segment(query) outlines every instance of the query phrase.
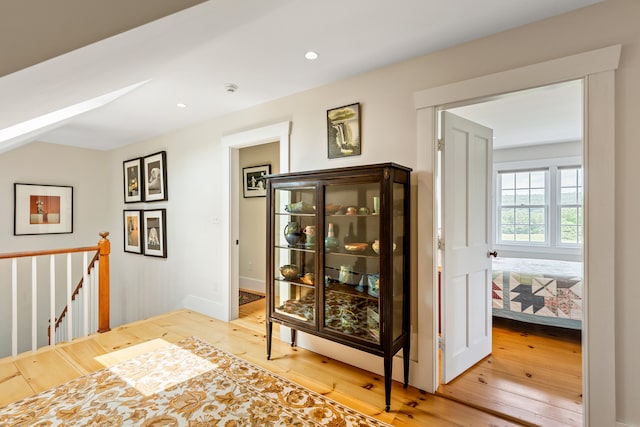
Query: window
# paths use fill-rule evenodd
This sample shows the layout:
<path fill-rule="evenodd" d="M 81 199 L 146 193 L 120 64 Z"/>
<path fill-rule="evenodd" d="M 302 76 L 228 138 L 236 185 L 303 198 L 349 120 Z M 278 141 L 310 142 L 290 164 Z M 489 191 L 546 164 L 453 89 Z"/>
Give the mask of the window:
<path fill-rule="evenodd" d="M 500 242 L 514 242 L 545 243 L 547 239 L 546 227 L 547 207 L 546 186 L 547 172 L 543 170 L 533 171 L 503 172 L 498 173 L 499 179 L 500 209 L 498 229 L 500 230 L 499 238 Z"/>
<path fill-rule="evenodd" d="M 583 222 L 583 214 L 582 210 L 583 196 L 582 171 L 580 167 L 559 168 L 559 185 L 560 195 L 558 204 L 559 212 L 560 237 L 559 244 L 578 245 L 582 244 Z"/>
<path fill-rule="evenodd" d="M 497 215 L 496 222 L 497 228 L 496 239 L 498 244 L 552 247 L 580 247 L 583 242 L 583 194 L 582 169 L 578 166 L 552 166 L 541 169 L 506 170 L 497 172 Z"/>

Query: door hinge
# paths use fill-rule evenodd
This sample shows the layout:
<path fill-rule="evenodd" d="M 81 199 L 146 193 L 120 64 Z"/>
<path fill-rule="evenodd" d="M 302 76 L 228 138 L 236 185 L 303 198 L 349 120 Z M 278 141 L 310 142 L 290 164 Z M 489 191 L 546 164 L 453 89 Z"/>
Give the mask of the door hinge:
<path fill-rule="evenodd" d="M 440 337 L 438 339 L 438 349 L 444 351 L 445 344 L 443 339 L 444 338 Z"/>
<path fill-rule="evenodd" d="M 443 240 L 439 238 L 437 242 L 437 246 L 438 250 L 443 250 L 444 248 L 444 242 Z"/>
<path fill-rule="evenodd" d="M 442 139 L 438 139 L 437 144 L 437 149 L 438 151 L 442 151 L 444 148 L 444 141 Z"/>

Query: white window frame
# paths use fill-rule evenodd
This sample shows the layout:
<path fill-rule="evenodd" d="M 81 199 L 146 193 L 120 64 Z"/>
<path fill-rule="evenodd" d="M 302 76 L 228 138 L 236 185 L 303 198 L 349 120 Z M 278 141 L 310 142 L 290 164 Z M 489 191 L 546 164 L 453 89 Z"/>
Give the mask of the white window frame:
<path fill-rule="evenodd" d="M 558 169 L 564 167 L 578 167 L 583 168 L 581 156 L 555 158 L 495 163 L 493 173 L 495 183 L 493 190 L 494 194 L 493 213 L 494 226 L 493 241 L 494 247 L 501 257 L 549 258 L 551 255 L 555 259 L 569 261 L 582 261 L 582 245 L 560 244 L 560 222 L 559 218 L 560 210 L 557 197 L 559 193 L 559 181 L 557 177 Z M 547 206 L 545 223 L 545 243 L 529 242 L 504 242 L 500 240 L 500 220 L 499 216 L 501 204 L 498 181 L 500 172 L 534 171 L 532 170 L 546 170 L 546 191 L 545 195 Z"/>

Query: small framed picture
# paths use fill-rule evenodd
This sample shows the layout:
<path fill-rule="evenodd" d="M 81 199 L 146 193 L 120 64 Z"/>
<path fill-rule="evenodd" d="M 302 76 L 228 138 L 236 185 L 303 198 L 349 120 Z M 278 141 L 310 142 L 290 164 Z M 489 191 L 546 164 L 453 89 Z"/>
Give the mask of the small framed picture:
<path fill-rule="evenodd" d="M 167 257 L 166 234 L 166 209 L 158 209 L 156 210 L 147 210 L 143 211 L 144 247 L 144 255 L 165 258 Z"/>
<path fill-rule="evenodd" d="M 140 158 L 128 160 L 123 162 L 123 172 L 124 194 L 124 202 L 127 203 L 143 202 L 144 181 L 142 178 L 142 159 Z"/>
<path fill-rule="evenodd" d="M 266 175 L 270 174 L 270 165 L 262 165 L 258 166 L 255 166 L 243 168 L 243 195 L 245 198 L 256 197 L 266 197 L 266 184 L 264 178 Z"/>
<path fill-rule="evenodd" d="M 350 105 L 328 110 L 327 115 L 328 153 L 328 158 L 337 158 L 357 155 L 361 155 L 360 118 L 360 103 L 355 103 Z"/>
<path fill-rule="evenodd" d="M 143 254 L 144 229 L 142 226 L 142 210 L 124 210 L 123 220 L 124 232 L 124 251 L 137 254 Z"/>
<path fill-rule="evenodd" d="M 144 201 L 150 202 L 153 201 L 157 201 L 168 200 L 167 187 L 166 151 L 162 151 L 145 157 L 143 159 L 144 191 Z"/>
<path fill-rule="evenodd" d="M 69 186 L 43 185 L 14 183 L 14 235 L 59 234 L 73 232 L 73 187 Z"/>

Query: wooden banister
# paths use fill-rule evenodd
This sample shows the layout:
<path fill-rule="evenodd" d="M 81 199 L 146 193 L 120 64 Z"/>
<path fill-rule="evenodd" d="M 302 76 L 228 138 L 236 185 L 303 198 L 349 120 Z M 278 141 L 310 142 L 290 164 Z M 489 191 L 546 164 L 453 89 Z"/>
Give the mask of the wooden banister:
<path fill-rule="evenodd" d="M 106 238 L 109 236 L 109 232 L 103 232 L 99 233 L 102 238 L 98 243 L 100 255 L 99 266 L 99 288 L 98 292 L 99 302 L 98 325 L 98 333 L 106 332 L 110 330 L 110 286 L 109 265 L 110 241 Z"/>
<path fill-rule="evenodd" d="M 57 249 L 34 251 L 22 252 L 6 253 L 0 254 L 0 259 L 22 258 L 27 257 L 33 257 L 47 255 L 53 255 L 71 253 L 85 252 L 98 251 L 100 248 L 100 246 L 89 246 L 91 247 L 86 247 L 63 249 Z M 107 236 L 110 234 L 106 232 Z M 99 234 L 102 236 L 102 233 Z"/>

